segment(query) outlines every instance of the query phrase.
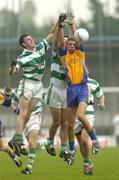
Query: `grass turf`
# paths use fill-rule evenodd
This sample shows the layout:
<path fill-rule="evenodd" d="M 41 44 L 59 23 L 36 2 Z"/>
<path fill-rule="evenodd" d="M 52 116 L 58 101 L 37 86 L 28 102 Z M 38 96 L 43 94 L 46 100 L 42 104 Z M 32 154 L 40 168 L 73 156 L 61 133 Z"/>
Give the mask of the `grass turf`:
<path fill-rule="evenodd" d="M 107 148 L 101 149 L 101 151 L 96 155 L 91 155 L 91 158 L 93 162 L 94 166 L 94 172 L 93 176 L 85 176 L 83 173 L 83 160 L 80 154 L 78 148 L 75 157 L 75 161 L 73 165 L 71 167 L 58 156 L 59 151 L 57 151 L 57 156 L 53 157 L 52 157 L 44 151 L 41 151 L 37 153 L 36 159 L 33 168 L 33 173 L 29 175 L 25 175 L 20 172 L 20 170 L 26 167 L 27 159 L 27 157 L 23 156 L 22 157 L 23 164 L 22 168 L 19 168 L 15 166 L 15 165 L 6 153 L 0 152 L 0 180 L 29 180 L 91 180 L 118 180 L 119 178 L 119 149 L 118 147 L 114 148 Z"/>

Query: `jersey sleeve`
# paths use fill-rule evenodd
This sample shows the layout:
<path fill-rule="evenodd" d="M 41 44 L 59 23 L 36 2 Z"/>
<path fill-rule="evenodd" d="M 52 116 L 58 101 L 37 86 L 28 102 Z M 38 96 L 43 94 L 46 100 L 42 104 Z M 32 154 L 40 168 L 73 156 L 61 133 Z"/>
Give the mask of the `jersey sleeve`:
<path fill-rule="evenodd" d="M 12 94 L 12 103 L 17 104 L 18 104 L 19 98 L 18 100 L 17 92 L 17 88 Z"/>
<path fill-rule="evenodd" d="M 58 51 L 53 49 L 52 51 L 52 55 L 53 57 L 57 57 L 58 53 Z"/>
<path fill-rule="evenodd" d="M 96 80 L 97 85 L 95 93 L 97 97 L 101 97 L 103 95 L 103 91 L 98 82 Z"/>
<path fill-rule="evenodd" d="M 62 57 L 66 55 L 67 49 L 65 48 L 59 48 L 58 51 L 59 56 Z"/>
<path fill-rule="evenodd" d="M 48 51 L 51 46 L 47 39 L 43 39 L 43 41 L 39 42 L 37 46 L 36 47 L 36 48 L 39 52 L 40 53 L 43 55 L 47 52 L 45 51 Z"/>

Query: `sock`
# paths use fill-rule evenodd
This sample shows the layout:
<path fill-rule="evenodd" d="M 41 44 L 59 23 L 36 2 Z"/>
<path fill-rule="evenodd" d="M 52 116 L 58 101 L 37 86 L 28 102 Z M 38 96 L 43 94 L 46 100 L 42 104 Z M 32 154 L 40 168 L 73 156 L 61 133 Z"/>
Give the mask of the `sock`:
<path fill-rule="evenodd" d="M 88 132 L 89 136 L 90 136 L 91 140 L 97 140 L 97 138 L 96 134 L 94 130 L 90 130 L 92 131 Z"/>
<path fill-rule="evenodd" d="M 61 144 L 61 147 L 60 152 L 63 152 L 67 150 L 67 144 Z"/>
<path fill-rule="evenodd" d="M 84 159 L 84 164 L 89 164 L 90 163 L 90 159 Z"/>
<path fill-rule="evenodd" d="M 34 160 L 36 156 L 36 148 L 30 148 L 29 151 L 28 157 L 28 161 L 27 168 L 30 170 L 32 170 L 32 165 L 33 167 Z"/>
<path fill-rule="evenodd" d="M 14 159 L 15 157 L 15 153 L 13 151 L 12 153 L 8 153 L 11 158 Z"/>
<path fill-rule="evenodd" d="M 69 147 L 70 151 L 76 150 L 75 149 L 74 139 L 73 141 L 69 141 Z"/>
<path fill-rule="evenodd" d="M 23 144 L 23 138 L 22 134 L 18 134 L 16 133 L 13 137 L 12 139 L 16 142 L 18 143 L 16 144 L 21 144 L 19 145 Z"/>
<path fill-rule="evenodd" d="M 54 138 L 47 138 L 48 142 L 48 144 L 50 144 L 54 145 Z"/>
<path fill-rule="evenodd" d="M 37 149 L 42 149 L 43 148 L 48 144 L 47 139 L 42 139 L 44 140 L 39 140 L 37 144 Z"/>

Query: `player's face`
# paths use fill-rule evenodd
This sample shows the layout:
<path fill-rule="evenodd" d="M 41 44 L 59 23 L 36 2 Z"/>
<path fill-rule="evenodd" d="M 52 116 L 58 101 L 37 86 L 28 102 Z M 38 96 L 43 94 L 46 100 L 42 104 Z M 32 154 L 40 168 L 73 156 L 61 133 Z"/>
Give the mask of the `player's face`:
<path fill-rule="evenodd" d="M 72 40 L 68 41 L 67 42 L 67 49 L 69 53 L 73 53 L 73 52 L 76 48 L 76 42 Z"/>
<path fill-rule="evenodd" d="M 24 37 L 24 39 L 23 46 L 27 49 L 34 50 L 35 46 L 35 43 L 32 37 L 31 36 L 28 36 Z"/>

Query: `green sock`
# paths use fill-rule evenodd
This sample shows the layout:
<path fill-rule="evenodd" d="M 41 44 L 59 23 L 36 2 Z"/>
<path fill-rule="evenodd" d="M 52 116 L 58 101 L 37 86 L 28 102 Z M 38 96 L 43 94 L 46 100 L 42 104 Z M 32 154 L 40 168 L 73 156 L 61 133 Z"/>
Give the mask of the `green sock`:
<path fill-rule="evenodd" d="M 68 146 L 67 144 L 61 144 L 61 147 L 60 152 L 63 152 L 67 150 Z"/>
<path fill-rule="evenodd" d="M 36 156 L 36 148 L 31 148 L 29 149 L 28 160 L 28 164 L 27 165 L 28 169 L 32 170 L 32 165 L 33 167 L 34 160 Z"/>
<path fill-rule="evenodd" d="M 91 160 L 90 159 L 84 159 L 84 163 L 89 163 L 87 164 L 91 163 Z"/>
<path fill-rule="evenodd" d="M 16 133 L 13 137 L 12 139 L 18 143 L 19 144 L 23 144 L 23 138 L 22 134 L 18 134 Z"/>
<path fill-rule="evenodd" d="M 48 144 L 50 144 L 54 145 L 54 138 L 47 138 L 48 142 Z"/>
<path fill-rule="evenodd" d="M 42 140 L 39 140 L 37 143 L 37 148 L 36 146 L 37 150 L 44 148 L 48 143 L 46 139 Z"/>

